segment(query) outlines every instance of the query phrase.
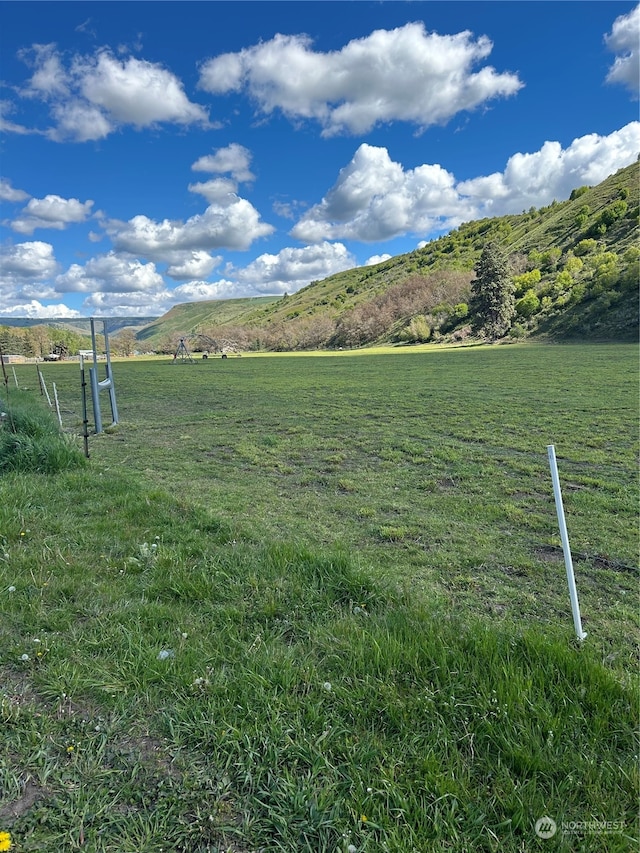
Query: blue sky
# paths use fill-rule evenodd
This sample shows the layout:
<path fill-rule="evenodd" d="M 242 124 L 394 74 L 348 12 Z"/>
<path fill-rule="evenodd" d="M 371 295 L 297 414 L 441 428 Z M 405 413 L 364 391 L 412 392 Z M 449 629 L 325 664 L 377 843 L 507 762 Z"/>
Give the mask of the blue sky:
<path fill-rule="evenodd" d="M 0 2 L 0 203 L 0 317 L 159 316 L 179 302 L 288 293 L 334 273 L 409 251 L 468 220 L 523 211 L 569 197 L 572 188 L 596 183 L 635 160 L 640 150 L 638 111 L 640 6 L 626 2 L 401 2 L 23 2 Z"/>

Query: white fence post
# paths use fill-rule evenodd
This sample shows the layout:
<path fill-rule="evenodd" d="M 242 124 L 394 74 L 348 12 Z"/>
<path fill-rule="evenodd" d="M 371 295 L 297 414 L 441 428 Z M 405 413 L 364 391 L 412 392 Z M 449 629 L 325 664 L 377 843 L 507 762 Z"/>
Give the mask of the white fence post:
<path fill-rule="evenodd" d="M 555 502 L 562 544 L 573 617 L 574 626 L 577 638 L 582 641 L 587 635 L 582 628 L 580 612 L 571 553 L 568 536 L 564 512 L 554 445 L 549 445 L 547 448 L 552 478 Z"/>

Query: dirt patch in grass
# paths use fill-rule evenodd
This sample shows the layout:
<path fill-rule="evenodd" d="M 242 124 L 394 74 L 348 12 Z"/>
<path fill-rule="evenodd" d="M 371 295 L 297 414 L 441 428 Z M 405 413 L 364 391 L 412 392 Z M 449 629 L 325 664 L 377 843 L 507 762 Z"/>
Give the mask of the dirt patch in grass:
<path fill-rule="evenodd" d="M 23 790 L 19 797 L 0 807 L 0 820 L 5 821 L 10 824 L 17 819 L 26 813 L 38 802 L 47 796 L 47 791 L 35 782 L 31 777 L 27 777 L 23 784 Z"/>

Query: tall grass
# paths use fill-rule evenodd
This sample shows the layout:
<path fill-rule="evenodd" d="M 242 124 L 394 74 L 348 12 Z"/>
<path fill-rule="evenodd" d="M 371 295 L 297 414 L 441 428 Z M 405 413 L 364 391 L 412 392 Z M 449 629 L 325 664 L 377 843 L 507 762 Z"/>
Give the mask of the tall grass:
<path fill-rule="evenodd" d="M 6 396 L 5 409 L 0 420 L 0 473 L 11 471 L 28 471 L 50 474 L 75 466 L 83 464 L 84 458 L 77 446 L 75 438 L 62 432 L 50 412 L 43 407 L 37 398 L 26 392 L 17 390 Z"/>

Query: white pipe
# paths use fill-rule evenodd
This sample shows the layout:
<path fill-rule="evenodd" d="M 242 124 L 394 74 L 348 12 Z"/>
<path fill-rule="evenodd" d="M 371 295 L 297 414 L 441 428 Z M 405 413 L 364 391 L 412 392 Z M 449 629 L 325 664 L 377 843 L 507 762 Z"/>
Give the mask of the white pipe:
<path fill-rule="evenodd" d="M 16 374 L 15 367 L 12 366 L 13 375 L 16 387 L 17 388 L 19 388 L 19 386 Z"/>
<path fill-rule="evenodd" d="M 62 420 L 60 410 L 58 397 L 57 392 L 56 384 L 54 381 L 53 386 L 54 397 L 55 403 L 55 407 L 60 427 L 62 427 Z"/>
<path fill-rule="evenodd" d="M 562 544 L 574 624 L 576 635 L 579 640 L 584 640 L 587 635 L 582 628 L 578 598 L 567 530 L 564 512 L 554 445 L 549 445 L 547 448 L 552 478 L 555 502 Z"/>
<path fill-rule="evenodd" d="M 41 383 L 41 387 L 43 390 L 49 406 L 51 409 L 52 405 L 51 400 L 49 395 L 43 375 L 38 367 L 38 373 Z"/>

